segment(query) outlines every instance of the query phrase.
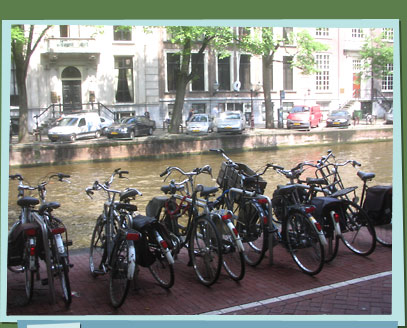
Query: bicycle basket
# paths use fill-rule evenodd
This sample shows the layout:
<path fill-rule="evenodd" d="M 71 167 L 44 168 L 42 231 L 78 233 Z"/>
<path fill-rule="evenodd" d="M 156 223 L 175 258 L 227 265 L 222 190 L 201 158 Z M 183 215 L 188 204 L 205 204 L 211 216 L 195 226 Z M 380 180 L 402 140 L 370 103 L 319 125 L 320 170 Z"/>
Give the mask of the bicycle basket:
<path fill-rule="evenodd" d="M 240 188 L 251 191 L 258 189 L 262 195 L 266 187 L 267 183 L 261 176 L 255 179 L 248 179 L 240 172 L 243 172 L 250 176 L 257 174 L 246 165 L 242 163 L 235 163 L 239 166 L 236 168 L 229 166 L 223 161 L 217 178 L 217 182 L 222 189 L 236 188 Z"/>

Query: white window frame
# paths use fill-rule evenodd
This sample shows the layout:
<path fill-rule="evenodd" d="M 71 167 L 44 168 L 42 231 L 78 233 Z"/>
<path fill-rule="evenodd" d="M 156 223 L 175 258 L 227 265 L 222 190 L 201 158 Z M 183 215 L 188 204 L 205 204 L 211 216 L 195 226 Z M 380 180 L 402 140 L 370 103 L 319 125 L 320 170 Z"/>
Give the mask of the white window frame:
<path fill-rule="evenodd" d="M 359 38 L 364 38 L 365 36 L 363 29 L 364 28 L 352 28 L 351 32 L 352 38 L 356 38 L 361 39 Z"/>
<path fill-rule="evenodd" d="M 316 28 L 315 33 L 316 36 L 319 37 L 329 37 L 329 28 L 325 28 L 321 27 L 320 28 Z"/>
<path fill-rule="evenodd" d="M 206 51 L 205 50 L 203 54 L 204 56 L 204 90 L 192 90 L 192 83 L 189 83 L 189 91 L 194 92 L 207 92 L 208 90 L 208 52 Z M 192 72 L 192 57 L 190 63 L 189 68 L 189 72 Z M 198 51 L 195 51 L 190 54 L 198 54 Z"/>
<path fill-rule="evenodd" d="M 387 69 L 392 73 L 386 74 L 388 75 L 383 75 L 382 79 L 381 84 L 382 91 L 393 91 L 394 82 L 393 75 L 393 64 L 387 64 Z"/>
<path fill-rule="evenodd" d="M 330 55 L 328 54 L 316 54 L 316 63 L 318 71 L 315 75 L 316 81 L 315 79 L 315 83 L 316 91 L 329 91 L 330 89 Z"/>
<path fill-rule="evenodd" d="M 392 28 L 383 28 L 382 31 L 383 40 L 388 41 L 394 41 L 394 29 Z"/>
<path fill-rule="evenodd" d="M 229 59 L 230 57 L 229 64 L 229 68 L 230 82 L 229 89 L 225 91 L 231 91 L 233 88 L 233 83 L 234 69 L 233 71 L 234 65 L 233 63 L 234 57 L 232 52 L 229 52 Z M 216 57 L 215 55 L 216 61 L 215 59 L 216 63 L 215 71 L 216 81 L 219 82 L 219 78 L 218 63 L 218 59 L 219 53 L 216 53 Z"/>

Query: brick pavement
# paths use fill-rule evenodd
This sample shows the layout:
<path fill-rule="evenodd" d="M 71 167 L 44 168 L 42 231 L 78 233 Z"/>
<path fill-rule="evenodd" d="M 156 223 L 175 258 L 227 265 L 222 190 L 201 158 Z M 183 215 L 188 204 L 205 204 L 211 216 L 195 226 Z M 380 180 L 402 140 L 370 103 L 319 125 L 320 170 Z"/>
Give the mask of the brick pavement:
<path fill-rule="evenodd" d="M 391 249 L 378 245 L 374 253 L 365 258 L 352 253 L 341 243 L 338 256 L 333 262 L 325 265 L 323 271 L 313 278 L 301 272 L 285 249 L 280 245 L 275 248 L 275 261 L 273 266 L 269 266 L 267 257 L 257 268 L 247 267 L 246 276 L 241 282 L 237 283 L 231 280 L 224 271 L 216 284 L 208 288 L 199 283 L 192 268 L 186 265 L 187 259 L 184 252 L 177 260 L 175 270 L 175 284 L 170 292 L 158 286 L 146 268 L 141 268 L 137 282 L 133 285 L 123 306 L 118 309 L 111 308 L 108 291 L 108 275 L 92 278 L 89 273 L 87 251 L 72 251 L 71 260 L 75 267 L 69 272 L 73 294 L 73 302 L 67 309 L 59 297 L 56 304 L 49 305 L 47 294 L 47 287 L 36 282 L 33 299 L 30 304 L 24 304 L 24 275 L 8 272 L 7 299 L 7 315 L 143 315 L 188 315 L 201 314 L 272 299 L 271 303 L 253 306 L 226 313 L 243 315 L 312 314 L 391 314 Z M 369 280 L 311 293 L 296 293 L 372 275 L 383 273 L 387 273 Z M 298 297 L 286 297 L 293 294 Z"/>

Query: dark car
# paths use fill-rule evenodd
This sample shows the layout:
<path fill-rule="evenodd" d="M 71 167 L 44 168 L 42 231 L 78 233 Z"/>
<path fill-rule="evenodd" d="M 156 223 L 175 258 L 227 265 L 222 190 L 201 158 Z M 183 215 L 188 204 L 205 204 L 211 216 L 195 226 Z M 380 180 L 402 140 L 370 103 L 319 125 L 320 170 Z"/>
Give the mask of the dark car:
<path fill-rule="evenodd" d="M 326 126 L 329 127 L 338 127 L 349 126 L 351 123 L 351 116 L 348 111 L 344 110 L 336 110 L 331 112 L 328 116 L 326 120 Z"/>
<path fill-rule="evenodd" d="M 152 135 L 154 130 L 155 130 L 156 124 L 154 120 L 152 120 L 145 116 L 134 116 L 128 117 L 122 119 L 119 123 L 111 125 L 108 129 L 107 134 L 107 138 L 130 138 L 132 139 L 137 136 L 148 135 Z"/>

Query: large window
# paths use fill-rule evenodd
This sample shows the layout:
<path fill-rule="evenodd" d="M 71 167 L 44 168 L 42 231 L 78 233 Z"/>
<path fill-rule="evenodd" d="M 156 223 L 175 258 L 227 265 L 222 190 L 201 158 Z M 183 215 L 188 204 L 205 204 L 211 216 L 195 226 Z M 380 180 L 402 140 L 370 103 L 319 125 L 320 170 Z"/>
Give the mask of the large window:
<path fill-rule="evenodd" d="M 385 74 L 384 72 L 382 79 L 382 90 L 385 91 L 393 91 L 393 64 L 387 64 L 387 70 L 388 74 Z"/>
<path fill-rule="evenodd" d="M 67 25 L 61 25 L 59 26 L 60 30 L 60 37 L 69 37 L 69 26 Z"/>
<path fill-rule="evenodd" d="M 382 32 L 383 38 L 384 40 L 389 41 L 393 41 L 394 39 L 394 32 L 393 28 L 383 28 Z"/>
<path fill-rule="evenodd" d="M 11 66 L 10 85 L 10 105 L 13 106 L 17 106 L 19 105 L 18 94 L 18 90 L 16 76 L 16 71 L 15 64 L 13 60 L 11 60 Z"/>
<path fill-rule="evenodd" d="M 191 55 L 191 65 L 192 71 L 194 76 L 191 85 L 192 91 L 204 91 L 205 89 L 205 71 L 204 54 L 200 54 L 196 53 Z"/>
<path fill-rule="evenodd" d="M 330 89 L 330 85 L 329 66 L 330 65 L 329 60 L 330 59 L 329 55 L 325 54 L 317 54 L 316 57 L 316 63 L 318 71 L 316 74 L 316 90 L 323 91 L 329 90 Z"/>
<path fill-rule="evenodd" d="M 293 27 L 283 27 L 283 39 L 290 44 L 291 44 L 293 40 L 292 41 Z"/>
<path fill-rule="evenodd" d="M 117 41 L 131 41 L 131 32 L 130 28 L 123 26 L 115 26 L 113 27 L 114 31 L 114 40 Z"/>
<path fill-rule="evenodd" d="M 132 57 L 116 57 L 115 60 L 116 93 L 115 98 L 117 102 L 133 102 L 133 62 Z"/>
<path fill-rule="evenodd" d="M 166 60 L 167 58 L 167 92 L 171 92 L 176 90 L 177 82 L 177 77 L 180 71 L 180 54 L 172 53 L 167 53 Z"/>
<path fill-rule="evenodd" d="M 219 90 L 230 90 L 231 82 L 231 70 L 230 66 L 231 58 L 229 55 L 228 57 L 220 58 L 218 56 L 218 76 Z"/>
<path fill-rule="evenodd" d="M 292 56 L 284 56 L 283 59 L 283 89 L 286 90 L 293 90 L 293 69 L 291 66 L 293 58 Z"/>
<path fill-rule="evenodd" d="M 250 90 L 251 87 L 250 82 L 250 55 L 242 55 L 244 54 L 240 55 L 239 76 L 239 77 L 241 84 L 240 90 Z"/>

